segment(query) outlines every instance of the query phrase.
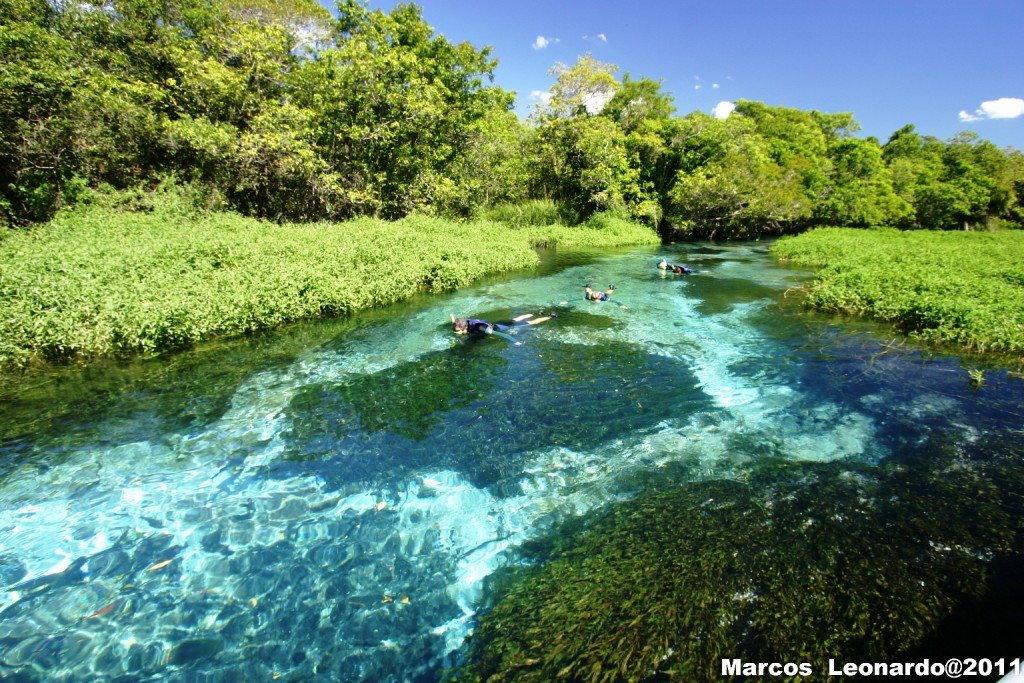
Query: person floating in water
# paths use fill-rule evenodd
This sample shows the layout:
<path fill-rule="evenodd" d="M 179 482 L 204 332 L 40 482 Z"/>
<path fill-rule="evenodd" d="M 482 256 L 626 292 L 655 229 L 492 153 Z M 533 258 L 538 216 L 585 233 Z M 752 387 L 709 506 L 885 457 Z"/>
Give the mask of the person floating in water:
<path fill-rule="evenodd" d="M 593 301 L 608 301 L 611 295 L 616 289 L 613 285 L 609 285 L 608 290 L 602 291 L 592 289 L 590 284 L 584 285 L 585 293 L 585 299 Z"/>
<path fill-rule="evenodd" d="M 482 336 L 495 334 L 512 339 L 506 331 L 521 327 L 536 325 L 547 321 L 556 316 L 555 312 L 545 316 L 542 312 L 541 317 L 535 317 L 531 314 L 523 314 L 503 323 L 492 323 L 484 320 L 471 318 L 457 318 L 451 314 L 452 329 L 455 334 L 463 335 Z"/>
<path fill-rule="evenodd" d="M 658 265 L 659 269 L 672 272 L 676 274 L 683 274 L 688 275 L 693 273 L 693 270 L 681 265 L 673 264 L 669 264 L 664 257 Z"/>

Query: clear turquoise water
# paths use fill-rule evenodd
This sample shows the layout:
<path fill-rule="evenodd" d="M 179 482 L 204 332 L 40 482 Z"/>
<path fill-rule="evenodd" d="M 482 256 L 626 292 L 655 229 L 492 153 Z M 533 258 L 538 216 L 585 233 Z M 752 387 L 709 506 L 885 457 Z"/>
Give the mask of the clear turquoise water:
<path fill-rule="evenodd" d="M 552 258 L 536 273 L 502 278 L 449 295 L 425 298 L 348 320 L 310 323 L 254 339 L 211 345 L 169 358 L 57 371 L 6 387 L 0 433 L 0 674 L 27 680 L 168 677 L 195 680 L 265 680 L 276 676 L 333 680 L 434 680 L 454 660 L 473 625 L 486 576 L 517 559 L 517 546 L 564 521 L 636 495 L 653 474 L 693 479 L 727 477 L 752 459 L 881 461 L 902 445 L 936 436 L 968 443 L 987 433 L 1019 433 L 1024 420 L 1024 383 L 994 368 L 981 389 L 972 388 L 958 359 L 930 357 L 896 344 L 887 329 L 809 315 L 783 296 L 808 273 L 775 265 L 763 244 L 689 245 Z M 541 310 L 559 315 L 543 325 L 519 330 L 515 338 L 456 339 L 447 325 L 449 313 L 498 320 Z M 611 303 L 583 302 L 582 284 L 618 286 Z M 700 270 L 691 277 L 665 276 L 653 266 L 663 256 Z"/>

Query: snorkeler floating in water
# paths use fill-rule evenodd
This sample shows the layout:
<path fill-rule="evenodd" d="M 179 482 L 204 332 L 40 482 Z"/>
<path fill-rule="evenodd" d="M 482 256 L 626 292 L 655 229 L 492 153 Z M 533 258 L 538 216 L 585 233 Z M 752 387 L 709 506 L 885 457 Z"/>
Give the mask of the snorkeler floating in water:
<path fill-rule="evenodd" d="M 505 332 L 520 327 L 525 327 L 540 324 L 556 316 L 553 311 L 550 315 L 535 317 L 531 314 L 524 314 L 513 318 L 509 321 L 500 323 L 492 323 L 481 319 L 465 318 L 457 318 L 451 314 L 452 329 L 455 334 L 463 335 L 482 336 L 496 334 L 511 339 L 512 337 Z M 517 346 L 521 342 L 516 341 Z"/>
<path fill-rule="evenodd" d="M 672 272 L 676 274 L 683 274 L 688 275 L 693 273 L 693 270 L 681 265 L 673 264 L 669 264 L 664 257 L 658 265 L 659 269 Z"/>
<path fill-rule="evenodd" d="M 609 285 L 608 290 L 602 291 L 592 289 L 590 283 L 584 286 L 586 299 L 592 301 L 608 301 L 611 294 L 615 291 L 615 287 L 613 285 Z"/>

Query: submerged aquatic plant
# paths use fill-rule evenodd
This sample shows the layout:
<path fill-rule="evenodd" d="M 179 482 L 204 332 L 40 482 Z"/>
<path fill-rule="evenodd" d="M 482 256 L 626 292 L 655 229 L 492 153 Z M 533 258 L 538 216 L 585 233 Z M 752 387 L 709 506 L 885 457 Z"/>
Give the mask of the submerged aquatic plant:
<path fill-rule="evenodd" d="M 689 369 L 662 356 L 647 354 L 632 345 L 609 341 L 597 346 L 564 343 L 555 338 L 523 337 L 531 339 L 529 348 L 511 347 L 502 340 L 465 340 L 448 349 L 427 353 L 410 362 L 335 383 L 308 385 L 294 396 L 285 411 L 291 425 L 286 457 L 292 460 L 343 461 L 347 477 L 372 480 L 404 468 L 434 466 L 456 469 L 478 486 L 485 487 L 520 472 L 521 458 L 535 450 L 554 447 L 588 448 L 619 435 L 649 428 L 668 418 L 707 409 L 710 405 Z M 596 316 L 569 312 L 559 319 L 580 326 L 601 324 Z M 657 379 L 672 384 L 677 390 L 648 397 L 649 386 Z M 537 382 L 536 376 L 548 376 L 557 381 Z M 584 419 L 596 410 L 598 419 Z"/>
<path fill-rule="evenodd" d="M 884 661 L 923 641 L 959 604 L 984 592 L 988 558 L 1011 551 L 1021 530 L 1022 450 L 1012 446 L 1008 451 L 971 458 L 938 447 L 878 467 L 847 463 L 764 463 L 752 466 L 743 481 L 710 481 L 673 484 L 607 511 L 585 529 L 579 521 L 527 549 L 528 566 L 508 569 L 491 583 L 492 605 L 469 642 L 467 663 L 456 674 L 467 680 L 637 680 L 666 676 L 687 680 L 719 678 L 720 659 L 740 657 L 747 661 L 811 662 L 822 676 L 826 657 L 848 657 L 847 661 Z"/>

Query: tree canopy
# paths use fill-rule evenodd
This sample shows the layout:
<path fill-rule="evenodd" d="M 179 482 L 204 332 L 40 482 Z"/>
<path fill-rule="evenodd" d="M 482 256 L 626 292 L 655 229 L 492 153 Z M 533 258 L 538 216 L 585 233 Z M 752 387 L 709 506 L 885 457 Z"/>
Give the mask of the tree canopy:
<path fill-rule="evenodd" d="M 415 212 L 467 218 L 502 204 L 545 198 L 579 220 L 606 210 L 654 224 L 667 234 L 737 237 L 796 231 L 821 224 L 952 229 L 1021 225 L 1024 209 L 1024 163 L 1020 153 L 965 134 L 944 142 L 918 133 L 911 125 L 896 131 L 886 143 L 855 137 L 859 127 L 851 113 L 823 113 L 741 100 L 725 120 L 695 112 L 679 116 L 676 102 L 657 79 L 618 74 L 618 67 L 585 54 L 575 63 L 552 66 L 550 95 L 525 122 L 512 111 L 515 95 L 492 84 L 497 61 L 489 48 L 453 42 L 435 32 L 416 5 L 401 3 L 388 12 L 370 9 L 357 0 L 342 0 L 334 17 L 313 0 L 122 0 L 52 3 L 42 0 L 0 0 L 0 224 L 22 226 L 48 220 L 60 207 L 84 200 L 94 188 L 146 189 L 171 179 L 195 186 L 208 205 L 275 220 L 341 219 L 364 215 L 394 219 Z"/>

